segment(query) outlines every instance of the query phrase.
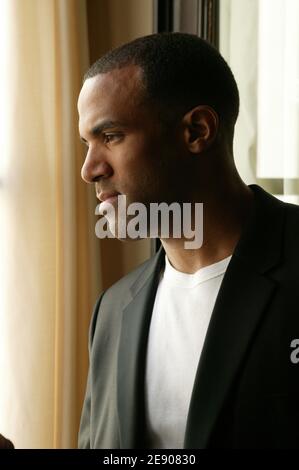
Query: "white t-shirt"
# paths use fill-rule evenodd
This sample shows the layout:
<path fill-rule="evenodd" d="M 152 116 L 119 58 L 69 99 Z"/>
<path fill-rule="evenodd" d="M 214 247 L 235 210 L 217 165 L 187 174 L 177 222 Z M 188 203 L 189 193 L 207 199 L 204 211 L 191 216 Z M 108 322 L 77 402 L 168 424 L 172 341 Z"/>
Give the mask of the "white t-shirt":
<path fill-rule="evenodd" d="M 145 382 L 146 428 L 147 448 L 153 448 L 178 449 L 183 447 L 186 424 L 191 395 L 197 367 L 211 316 L 217 295 L 231 256 L 211 265 L 202 268 L 193 274 L 182 273 L 173 268 L 166 255 L 165 269 L 157 290 L 150 327 L 146 361 Z"/>

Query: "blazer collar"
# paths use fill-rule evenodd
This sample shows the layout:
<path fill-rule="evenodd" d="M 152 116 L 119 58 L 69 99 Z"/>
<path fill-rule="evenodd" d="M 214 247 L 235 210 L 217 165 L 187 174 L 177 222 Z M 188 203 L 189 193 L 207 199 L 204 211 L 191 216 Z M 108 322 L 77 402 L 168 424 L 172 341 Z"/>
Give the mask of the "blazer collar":
<path fill-rule="evenodd" d="M 254 208 L 251 219 L 248 224 L 247 228 L 242 235 L 234 251 L 234 255 L 241 259 L 247 264 L 251 266 L 253 270 L 261 273 L 265 273 L 278 264 L 281 256 L 282 240 L 282 236 L 284 228 L 285 204 L 265 191 L 257 185 L 249 185 L 254 194 Z"/>
<path fill-rule="evenodd" d="M 225 275 L 215 304 L 195 378 L 188 416 L 185 437 L 185 448 L 206 448 L 217 418 L 224 404 L 253 334 L 257 328 L 265 307 L 275 288 L 275 282 L 265 275 L 272 268 L 279 263 L 285 205 L 256 185 L 250 185 L 254 195 L 254 209 L 250 221 L 235 250 Z M 145 426 L 144 403 L 144 385 L 147 342 L 152 311 L 161 271 L 163 269 L 165 253 L 162 246 L 138 278 L 131 286 L 124 304 L 120 343 L 119 347 L 117 380 L 118 396 L 117 402 L 119 419 L 121 448 L 132 448 L 145 447 L 143 436 Z"/>

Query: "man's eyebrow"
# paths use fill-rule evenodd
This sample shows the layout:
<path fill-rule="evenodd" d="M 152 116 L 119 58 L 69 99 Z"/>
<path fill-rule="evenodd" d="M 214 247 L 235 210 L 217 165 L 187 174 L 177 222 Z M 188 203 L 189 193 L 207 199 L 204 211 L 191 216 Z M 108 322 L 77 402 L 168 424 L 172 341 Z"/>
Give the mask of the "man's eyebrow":
<path fill-rule="evenodd" d="M 91 129 L 90 134 L 91 135 L 94 137 L 95 137 L 101 134 L 104 130 L 116 127 L 125 127 L 125 124 L 119 121 L 106 120 L 102 122 L 101 122 Z M 80 139 L 85 143 L 88 141 L 81 136 L 80 135 Z"/>

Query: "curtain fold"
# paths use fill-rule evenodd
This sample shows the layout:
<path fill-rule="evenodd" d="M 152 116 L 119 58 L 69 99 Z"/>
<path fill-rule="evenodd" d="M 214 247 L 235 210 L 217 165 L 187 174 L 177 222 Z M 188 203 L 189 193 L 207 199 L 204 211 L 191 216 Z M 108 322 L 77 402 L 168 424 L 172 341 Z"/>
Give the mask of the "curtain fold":
<path fill-rule="evenodd" d="M 85 0 L 3 0 L 8 28 L 7 35 L 9 52 L 5 60 L 6 75 L 2 77 L 6 100 L 1 112 L 4 138 L 0 159 L 0 244 L 1 248 L 0 289 L 0 358 L 1 376 L 0 399 L 0 432 L 8 436 L 18 448 L 75 448 L 87 368 L 87 338 L 90 315 L 96 296 L 101 289 L 101 272 L 99 243 L 94 234 L 96 200 L 93 189 L 81 183 L 80 171 L 84 156 L 84 151 L 78 139 L 76 104 L 83 74 L 89 65 Z"/>

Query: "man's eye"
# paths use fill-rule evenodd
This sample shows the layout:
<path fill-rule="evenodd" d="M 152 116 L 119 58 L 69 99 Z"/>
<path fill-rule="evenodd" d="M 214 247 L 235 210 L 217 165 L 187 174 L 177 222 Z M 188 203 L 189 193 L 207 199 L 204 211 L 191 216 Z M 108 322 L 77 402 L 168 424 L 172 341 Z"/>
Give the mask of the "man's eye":
<path fill-rule="evenodd" d="M 106 133 L 103 135 L 104 139 L 104 143 L 110 143 L 120 139 L 121 137 L 121 135 L 119 134 L 110 134 Z"/>

